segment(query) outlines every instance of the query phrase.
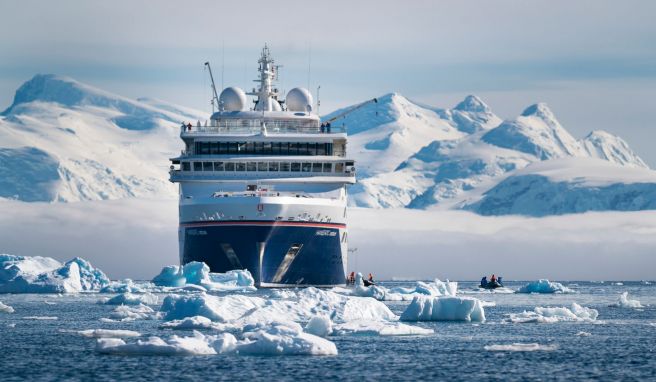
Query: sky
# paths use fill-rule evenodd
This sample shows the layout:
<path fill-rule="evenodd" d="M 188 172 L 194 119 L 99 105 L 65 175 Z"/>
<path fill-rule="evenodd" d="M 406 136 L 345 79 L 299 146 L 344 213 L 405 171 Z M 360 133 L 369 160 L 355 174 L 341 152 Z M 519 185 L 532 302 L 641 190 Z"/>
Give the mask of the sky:
<path fill-rule="evenodd" d="M 623 137 L 652 167 L 656 167 L 656 151 L 651 147 L 656 135 L 652 113 L 656 90 L 656 1 L 555 0 L 401 1 L 279 1 L 275 2 L 169 1 L 124 1 L 99 2 L 79 0 L 48 1 L 0 0 L 0 110 L 10 105 L 15 89 L 37 73 L 59 73 L 127 97 L 147 96 L 209 111 L 210 83 L 202 63 L 211 61 L 217 85 L 251 87 L 256 74 L 256 61 L 263 43 L 268 43 L 277 62 L 282 65 L 280 87 L 287 90 L 295 86 L 309 87 L 314 94 L 320 85 L 321 113 L 394 91 L 415 101 L 439 107 L 451 107 L 468 94 L 478 94 L 501 118 L 513 118 L 534 102 L 547 102 L 563 125 L 578 138 L 601 128 Z"/>

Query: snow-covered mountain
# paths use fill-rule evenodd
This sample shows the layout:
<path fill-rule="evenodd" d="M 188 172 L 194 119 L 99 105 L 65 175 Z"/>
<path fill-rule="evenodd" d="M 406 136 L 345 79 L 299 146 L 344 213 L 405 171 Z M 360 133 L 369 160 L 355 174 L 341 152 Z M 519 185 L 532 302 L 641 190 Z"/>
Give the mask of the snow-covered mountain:
<path fill-rule="evenodd" d="M 203 113 L 187 109 L 176 109 L 153 102 L 140 102 L 106 92 L 65 77 L 50 75 L 37 75 L 17 89 L 13 104 L 0 116 L 0 197 L 31 201 L 70 201 L 125 198 L 136 196 L 175 197 L 175 187 L 167 181 L 168 158 L 180 151 L 179 122 L 207 118 Z"/>
<path fill-rule="evenodd" d="M 656 209 L 649 201 L 656 178 L 646 164 L 621 138 L 603 131 L 595 131 L 578 141 L 563 127 L 546 104 L 533 104 L 515 119 L 503 121 L 478 97 L 470 95 L 451 109 L 442 109 L 414 102 L 396 93 L 390 93 L 336 121 L 332 125 L 345 125 L 349 133 L 348 155 L 356 160 L 358 183 L 350 189 L 351 205 L 379 208 L 401 207 L 425 209 L 468 209 L 483 214 L 518 213 L 537 216 L 602 209 Z M 177 134 L 180 121 L 206 120 L 209 114 L 160 100 L 143 98 L 133 100 L 106 92 L 65 77 L 50 75 L 38 75 L 17 89 L 13 104 L 0 115 L 0 198 L 13 198 L 26 201 L 68 201 L 114 199 L 129 197 L 175 197 L 175 187 L 168 182 L 168 158 L 177 154 L 182 146 Z M 602 188 L 587 180 L 604 171 L 610 174 Z M 570 178 L 555 178 L 544 175 L 557 168 L 558 174 L 567 174 Z M 324 120 L 344 112 L 345 108 L 325 116 Z M 639 171 L 642 177 L 627 176 L 632 171 Z"/>

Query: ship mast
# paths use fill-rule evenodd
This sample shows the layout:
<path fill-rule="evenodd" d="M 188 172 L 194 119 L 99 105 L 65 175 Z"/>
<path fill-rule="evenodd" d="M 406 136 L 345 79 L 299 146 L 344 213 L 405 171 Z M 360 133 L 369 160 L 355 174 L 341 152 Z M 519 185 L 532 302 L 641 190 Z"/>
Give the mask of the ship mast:
<path fill-rule="evenodd" d="M 273 83 L 277 78 L 277 74 L 278 66 L 274 65 L 274 60 L 271 58 L 270 51 L 266 43 L 262 50 L 260 59 L 258 60 L 259 66 L 259 78 L 253 81 L 259 83 L 259 89 L 253 89 L 253 92 L 246 93 L 249 95 L 257 96 L 254 109 L 258 111 L 279 111 L 282 109 L 278 100 L 278 90 L 273 88 Z"/>

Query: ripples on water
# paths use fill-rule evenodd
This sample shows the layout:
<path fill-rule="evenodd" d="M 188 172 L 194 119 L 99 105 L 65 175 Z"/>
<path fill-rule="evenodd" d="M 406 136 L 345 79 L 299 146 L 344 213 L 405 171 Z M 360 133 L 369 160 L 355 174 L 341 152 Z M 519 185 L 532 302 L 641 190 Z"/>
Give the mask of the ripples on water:
<path fill-rule="evenodd" d="M 331 337 L 340 354 L 332 357 L 215 355 L 209 356 L 122 356 L 97 354 L 94 350 L 95 341 L 59 331 L 98 328 L 135 330 L 145 335 L 170 336 L 171 332 L 157 328 L 160 321 L 150 320 L 116 323 L 99 322 L 115 307 L 97 304 L 98 294 L 64 296 L 46 295 L 0 295 L 0 301 L 16 308 L 13 314 L 0 314 L 0 380 L 245 380 L 287 380 L 291 381 L 339 379 L 386 380 L 560 380 L 583 379 L 624 380 L 656 380 L 656 286 L 638 282 L 624 282 L 624 286 L 608 283 L 564 282 L 576 290 L 578 294 L 534 295 L 479 293 L 471 295 L 487 301 L 496 301 L 496 306 L 486 308 L 487 321 L 483 324 L 428 322 L 416 325 L 435 329 L 435 335 L 398 337 L 360 336 Z M 514 324 L 505 322 L 506 315 L 532 309 L 537 306 L 570 306 L 572 302 L 599 310 L 597 323 Z M 546 350 L 528 352 L 486 351 L 485 346 L 514 343 L 545 345 Z M 641 310 L 609 307 L 624 291 L 647 306 Z M 400 314 L 408 302 L 386 303 L 396 314 Z M 25 316 L 57 316 L 59 320 L 25 320 Z M 459 292 L 473 291 L 474 283 L 461 282 Z M 408 286 L 413 283 L 389 282 L 386 286 Z M 517 289 L 524 283 L 508 283 L 510 288 Z M 176 331 L 177 335 L 188 335 L 192 331 Z M 270 291 L 258 291 L 263 296 Z M 581 331 L 591 335 L 578 335 Z"/>

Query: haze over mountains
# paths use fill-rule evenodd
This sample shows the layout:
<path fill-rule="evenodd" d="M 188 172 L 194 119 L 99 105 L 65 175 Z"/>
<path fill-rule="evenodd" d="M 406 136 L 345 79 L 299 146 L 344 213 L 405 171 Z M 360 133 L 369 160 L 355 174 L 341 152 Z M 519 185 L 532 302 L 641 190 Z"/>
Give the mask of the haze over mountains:
<path fill-rule="evenodd" d="M 595 131 L 580 139 L 573 138 L 544 103 L 531 105 L 517 118 L 503 122 L 480 98 L 470 95 L 452 109 L 441 109 L 416 103 L 398 94 L 392 93 L 334 123 L 348 125 L 349 137 L 348 155 L 356 160 L 359 183 L 350 189 L 351 205 L 374 208 L 467 209 L 484 215 L 517 214 L 540 216 L 597 210 L 631 210 L 656 209 L 656 175 L 621 138 L 603 131 Z M 132 100 L 106 92 L 65 77 L 50 75 L 37 75 L 17 89 L 13 104 L 0 117 L 0 197 L 27 201 L 70 202 L 84 200 L 118 199 L 128 197 L 173 198 L 176 194 L 175 187 L 168 182 L 168 158 L 177 155 L 181 147 L 178 125 L 182 121 L 206 120 L 209 114 L 158 100 L 146 99 Z"/>

